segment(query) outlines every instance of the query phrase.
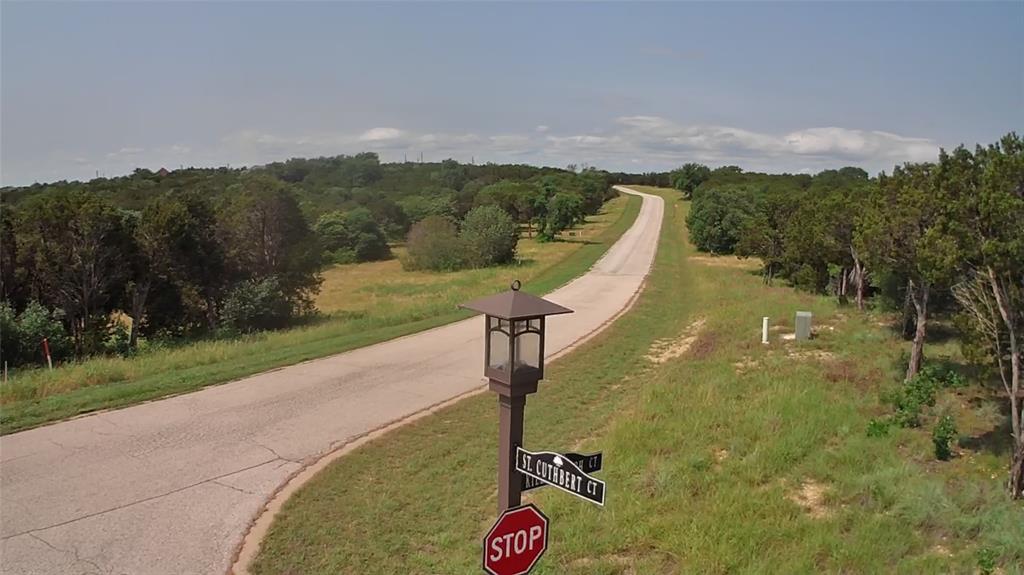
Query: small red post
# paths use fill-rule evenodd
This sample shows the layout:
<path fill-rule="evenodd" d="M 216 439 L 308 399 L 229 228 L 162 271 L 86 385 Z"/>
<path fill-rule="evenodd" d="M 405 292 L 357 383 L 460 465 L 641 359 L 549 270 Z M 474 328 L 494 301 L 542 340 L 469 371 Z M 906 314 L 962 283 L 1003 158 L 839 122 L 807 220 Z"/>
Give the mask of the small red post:
<path fill-rule="evenodd" d="M 44 353 L 49 369 L 52 370 L 52 361 L 48 343 L 48 338 L 43 338 L 42 343 Z"/>

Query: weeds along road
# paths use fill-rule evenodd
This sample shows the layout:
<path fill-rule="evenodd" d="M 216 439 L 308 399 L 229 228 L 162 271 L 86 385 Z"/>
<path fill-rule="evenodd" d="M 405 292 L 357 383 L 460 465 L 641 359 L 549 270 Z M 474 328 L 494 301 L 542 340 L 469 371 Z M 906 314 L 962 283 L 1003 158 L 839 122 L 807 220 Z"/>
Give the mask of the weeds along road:
<path fill-rule="evenodd" d="M 272 371 L 196 392 L 110 412 L 104 412 L 0 438 L 0 572 L 13 574 L 60 573 L 197 574 L 225 573 L 248 526 L 274 491 L 305 464 L 369 431 L 443 401 L 482 386 L 482 320 L 478 317 L 353 351 Z M 662 198 L 618 188 L 644 197 L 636 222 L 587 273 L 547 296 L 577 313 L 548 319 L 547 354 L 553 355 L 599 329 L 629 303 L 652 266 L 664 210 Z"/>

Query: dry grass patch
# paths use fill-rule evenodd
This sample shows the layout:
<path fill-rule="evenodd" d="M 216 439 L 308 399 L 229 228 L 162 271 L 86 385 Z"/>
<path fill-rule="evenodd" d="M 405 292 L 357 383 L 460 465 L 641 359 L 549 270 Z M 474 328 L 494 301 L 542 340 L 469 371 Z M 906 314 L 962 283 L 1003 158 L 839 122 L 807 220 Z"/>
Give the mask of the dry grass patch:
<path fill-rule="evenodd" d="M 651 346 L 645 358 L 649 361 L 656 364 L 661 364 L 686 354 L 697 341 L 706 323 L 706 318 L 699 318 L 689 325 L 679 337 L 669 340 L 664 339 L 655 341 Z"/>
<path fill-rule="evenodd" d="M 732 256 L 705 256 L 693 255 L 688 258 L 688 261 L 702 265 L 748 270 L 759 270 L 762 266 L 759 260 L 752 258 L 743 259 Z"/>
<path fill-rule="evenodd" d="M 825 504 L 826 495 L 829 489 L 828 487 L 811 479 L 805 479 L 797 490 L 792 491 L 787 495 L 787 499 L 798 505 L 804 510 L 806 514 L 815 519 L 823 519 L 831 516 L 831 511 Z"/>
<path fill-rule="evenodd" d="M 739 376 L 753 370 L 759 366 L 760 362 L 748 356 L 744 356 L 740 361 L 733 363 L 734 370 Z"/>

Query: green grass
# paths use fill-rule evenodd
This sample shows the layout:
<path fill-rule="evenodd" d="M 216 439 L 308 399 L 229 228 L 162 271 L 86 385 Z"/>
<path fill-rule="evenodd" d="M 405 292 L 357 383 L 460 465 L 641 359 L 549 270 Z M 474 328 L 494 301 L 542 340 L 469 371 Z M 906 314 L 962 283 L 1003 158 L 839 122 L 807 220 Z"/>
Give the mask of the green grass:
<path fill-rule="evenodd" d="M 953 462 L 934 461 L 928 430 L 893 430 L 887 437 L 867 438 L 867 422 L 891 409 L 879 402 L 879 391 L 898 382 L 902 344 L 873 318 L 785 287 L 766 287 L 741 264 L 695 256 L 685 237 L 683 217 L 689 207 L 666 190 L 666 216 L 655 266 L 637 306 L 601 335 L 549 367 L 548 378 L 527 402 L 525 447 L 538 450 L 603 450 L 608 504 L 601 509 L 549 487 L 527 496 L 551 518 L 550 548 L 534 572 L 549 574 L 677 573 L 974 572 L 982 554 L 991 554 L 1006 573 L 1020 573 L 1024 558 L 1024 507 L 1009 502 L 1002 488 L 1007 460 L 1002 454 L 962 449 Z M 258 574 L 319 573 L 478 573 L 483 535 L 495 519 L 497 418 L 493 393 L 465 400 L 368 444 L 332 464 L 288 500 L 270 529 L 252 569 Z M 759 343 L 762 314 L 791 332 L 795 310 L 812 310 L 820 336 L 803 346 L 776 340 L 767 348 Z M 672 350 L 679 356 L 654 364 L 646 356 L 670 357 Z"/>
<path fill-rule="evenodd" d="M 50 371 L 39 369 L 20 374 L 0 389 L 0 433 L 10 433 L 95 410 L 122 406 L 190 391 L 267 370 L 346 351 L 456 321 L 471 315 L 456 308 L 459 303 L 507 288 L 513 278 L 522 279 L 525 292 L 545 293 L 584 273 L 635 220 L 642 200 L 635 196 L 623 196 L 609 201 L 600 213 L 562 241 L 541 244 L 528 238 L 520 241 L 521 264 L 451 273 L 404 272 L 397 260 L 334 267 L 326 271 L 324 285 L 316 305 L 327 317 L 313 325 L 287 330 L 257 334 L 232 340 L 214 340 L 147 352 L 129 358 L 109 357 L 92 359 Z"/>

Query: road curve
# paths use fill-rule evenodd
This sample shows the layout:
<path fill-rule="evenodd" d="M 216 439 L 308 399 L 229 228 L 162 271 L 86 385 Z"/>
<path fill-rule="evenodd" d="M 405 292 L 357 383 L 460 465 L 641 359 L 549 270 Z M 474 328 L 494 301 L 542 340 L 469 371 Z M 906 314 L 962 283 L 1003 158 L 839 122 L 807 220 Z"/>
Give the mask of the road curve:
<path fill-rule="evenodd" d="M 0 572 L 15 574 L 100 573 L 199 575 L 224 573 L 250 522 L 278 487 L 311 460 L 371 430 L 481 386 L 482 328 L 478 317 L 323 359 L 310 361 L 176 397 L 85 417 L 0 437 Z M 601 328 L 631 301 L 653 263 L 664 209 L 662 198 L 618 187 L 620 191 L 641 195 L 644 201 L 635 223 L 588 272 L 546 297 L 577 312 L 549 319 L 546 352 L 551 356 Z"/>

